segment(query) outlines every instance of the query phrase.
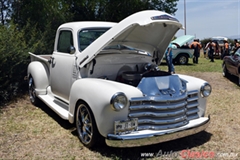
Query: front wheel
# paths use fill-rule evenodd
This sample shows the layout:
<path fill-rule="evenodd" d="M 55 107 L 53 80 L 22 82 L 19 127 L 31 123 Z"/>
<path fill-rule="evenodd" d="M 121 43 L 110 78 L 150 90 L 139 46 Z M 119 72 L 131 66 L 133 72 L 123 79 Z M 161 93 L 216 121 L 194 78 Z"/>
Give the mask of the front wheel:
<path fill-rule="evenodd" d="M 95 120 L 91 111 L 86 103 L 79 103 L 77 107 L 75 121 L 76 119 L 76 127 L 78 135 L 79 140 L 83 143 L 83 145 L 87 147 L 87 148 L 91 148 L 96 145 L 97 141 L 102 138 L 101 137 L 96 126 Z"/>
<path fill-rule="evenodd" d="M 188 62 L 188 56 L 185 54 L 181 54 L 177 56 L 177 63 L 181 65 L 186 65 Z"/>
<path fill-rule="evenodd" d="M 223 68 L 222 66 L 223 70 L 222 74 L 223 76 L 224 77 L 229 77 L 229 74 L 225 64 L 223 64 Z"/>
<path fill-rule="evenodd" d="M 240 86 L 240 76 L 238 74 L 238 86 Z"/>
<path fill-rule="evenodd" d="M 29 97 L 32 104 L 35 105 L 39 104 L 40 100 L 38 98 L 36 94 L 36 88 L 34 82 L 34 80 L 30 75 L 29 80 L 29 84 L 28 82 L 29 86 Z"/>

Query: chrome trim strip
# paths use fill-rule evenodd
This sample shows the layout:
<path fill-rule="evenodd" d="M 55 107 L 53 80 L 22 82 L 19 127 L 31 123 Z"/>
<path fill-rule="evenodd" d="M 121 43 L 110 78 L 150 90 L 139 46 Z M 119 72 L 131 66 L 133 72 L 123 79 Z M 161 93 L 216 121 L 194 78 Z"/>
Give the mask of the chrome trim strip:
<path fill-rule="evenodd" d="M 169 132 L 160 134 L 154 133 L 156 134 L 144 134 L 136 136 L 124 136 L 119 135 L 109 134 L 108 135 L 105 141 L 108 146 L 115 147 L 133 147 L 149 145 L 155 144 L 168 141 L 177 139 L 191 135 L 195 134 L 202 131 L 206 129 L 210 122 L 210 116 L 207 117 L 209 118 L 205 121 L 191 128 L 185 129 L 183 128 L 182 130 L 174 132 L 170 130 Z"/>

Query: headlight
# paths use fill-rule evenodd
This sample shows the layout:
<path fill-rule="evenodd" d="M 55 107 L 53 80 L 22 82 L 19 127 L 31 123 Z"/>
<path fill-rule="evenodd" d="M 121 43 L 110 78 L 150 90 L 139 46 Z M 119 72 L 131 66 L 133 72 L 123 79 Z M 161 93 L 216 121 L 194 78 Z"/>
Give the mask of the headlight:
<path fill-rule="evenodd" d="M 212 88 L 211 88 L 210 84 L 206 83 L 204 83 L 201 88 L 201 96 L 204 97 L 208 97 L 211 93 Z"/>
<path fill-rule="evenodd" d="M 112 110 L 119 111 L 123 109 L 127 106 L 128 101 L 126 95 L 123 93 L 119 92 L 115 94 L 114 94 L 111 99 L 110 103 L 112 108 L 114 109 Z"/>

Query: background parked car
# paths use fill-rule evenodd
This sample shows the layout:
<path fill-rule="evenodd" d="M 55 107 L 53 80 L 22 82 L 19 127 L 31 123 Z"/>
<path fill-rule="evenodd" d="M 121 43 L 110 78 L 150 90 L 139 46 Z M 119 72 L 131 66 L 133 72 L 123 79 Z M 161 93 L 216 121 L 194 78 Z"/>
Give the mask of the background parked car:
<path fill-rule="evenodd" d="M 229 77 L 229 75 L 233 75 L 238 77 L 238 85 L 240 85 L 240 47 L 238 47 L 230 56 L 226 56 L 223 58 L 223 62 L 222 66 L 223 70 L 223 76 L 225 77 Z"/>
<path fill-rule="evenodd" d="M 213 37 L 211 38 L 214 43 L 216 44 L 217 42 L 218 46 L 219 47 L 215 48 L 213 55 L 215 59 L 220 59 L 222 54 L 223 54 L 224 50 L 224 39 L 229 39 L 225 37 L 221 37 L 219 36 L 217 37 Z"/>
<path fill-rule="evenodd" d="M 181 36 L 172 41 L 173 45 L 173 63 L 178 63 L 176 64 L 184 65 L 188 64 L 189 58 L 192 58 L 193 56 L 193 54 L 194 50 L 189 48 L 189 47 L 188 43 L 194 39 L 194 36 L 190 35 L 183 35 L 185 36 Z M 165 55 L 164 58 L 165 60 Z"/>

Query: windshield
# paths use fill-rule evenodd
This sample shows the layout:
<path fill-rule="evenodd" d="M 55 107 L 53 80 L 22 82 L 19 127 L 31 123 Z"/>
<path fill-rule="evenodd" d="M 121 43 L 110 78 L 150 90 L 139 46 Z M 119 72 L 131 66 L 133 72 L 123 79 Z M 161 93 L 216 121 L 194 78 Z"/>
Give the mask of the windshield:
<path fill-rule="evenodd" d="M 94 41 L 109 29 L 111 28 L 96 28 L 94 29 L 85 29 L 80 31 L 78 37 L 79 44 L 79 48 L 80 52 L 84 50 L 86 48 Z"/>
<path fill-rule="evenodd" d="M 106 50 L 111 49 L 122 50 L 124 49 L 129 50 L 138 50 L 129 46 L 121 45 L 111 45 L 113 46 L 108 46 L 103 49 Z"/>
<path fill-rule="evenodd" d="M 113 46 L 108 46 L 103 49 L 104 50 L 112 50 L 110 49 L 117 50 L 125 50 L 132 51 L 133 54 L 133 52 L 143 54 L 150 56 L 151 56 L 151 54 L 145 51 L 134 48 L 129 46 L 121 45 L 111 45 Z"/>

